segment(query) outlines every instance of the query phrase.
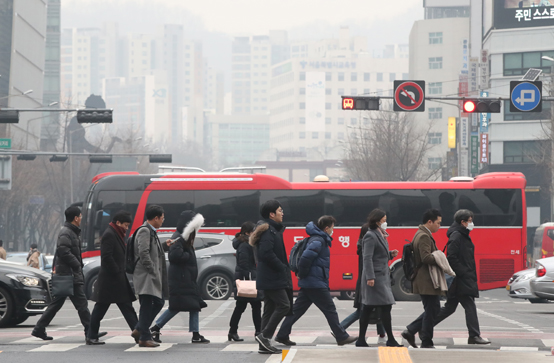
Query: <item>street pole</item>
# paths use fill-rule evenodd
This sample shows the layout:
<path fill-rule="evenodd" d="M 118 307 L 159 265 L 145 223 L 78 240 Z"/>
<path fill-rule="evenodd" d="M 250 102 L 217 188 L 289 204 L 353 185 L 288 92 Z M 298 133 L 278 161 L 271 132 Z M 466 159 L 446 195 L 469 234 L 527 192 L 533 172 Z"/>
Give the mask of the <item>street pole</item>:
<path fill-rule="evenodd" d="M 71 131 L 69 134 L 68 143 L 68 147 L 70 154 L 68 155 L 69 159 L 70 179 L 70 204 L 73 204 L 74 200 L 73 183 L 73 165 L 72 161 L 73 159 L 71 154 L 72 150 L 71 139 Z"/>

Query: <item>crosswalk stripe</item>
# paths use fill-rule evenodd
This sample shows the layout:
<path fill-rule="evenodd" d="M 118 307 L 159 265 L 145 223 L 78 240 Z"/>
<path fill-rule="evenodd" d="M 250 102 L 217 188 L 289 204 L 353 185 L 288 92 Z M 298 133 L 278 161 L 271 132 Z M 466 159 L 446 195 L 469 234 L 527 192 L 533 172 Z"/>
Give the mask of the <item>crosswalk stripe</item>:
<path fill-rule="evenodd" d="M 125 344 L 127 343 L 132 344 L 136 344 L 134 340 L 131 336 L 115 336 L 107 339 L 104 341 L 108 344 Z"/>
<path fill-rule="evenodd" d="M 504 347 L 500 347 L 500 351 L 538 351 L 538 347 L 506 347 L 502 346 Z"/>
<path fill-rule="evenodd" d="M 243 352 L 249 352 L 249 351 L 253 352 L 257 352 L 260 345 L 256 344 L 230 344 L 225 347 L 222 351 Z"/>
<path fill-rule="evenodd" d="M 33 337 L 30 337 L 26 338 L 10 342 L 10 344 L 34 344 L 41 345 L 45 344 L 45 341 L 39 338 Z M 54 336 L 52 341 L 55 341 L 65 337 L 63 336 Z"/>
<path fill-rule="evenodd" d="M 176 344 L 170 343 L 161 343 L 159 347 L 151 348 L 140 347 L 137 345 L 131 348 L 125 350 L 125 352 L 159 352 L 164 351 L 170 348 Z"/>
<path fill-rule="evenodd" d="M 543 343 L 546 347 L 554 347 L 554 339 L 541 339 Z"/>
<path fill-rule="evenodd" d="M 57 344 L 53 344 L 43 345 L 34 349 L 33 349 L 28 352 L 65 352 L 76 348 L 83 345 L 84 344 L 69 344 L 59 343 Z"/>

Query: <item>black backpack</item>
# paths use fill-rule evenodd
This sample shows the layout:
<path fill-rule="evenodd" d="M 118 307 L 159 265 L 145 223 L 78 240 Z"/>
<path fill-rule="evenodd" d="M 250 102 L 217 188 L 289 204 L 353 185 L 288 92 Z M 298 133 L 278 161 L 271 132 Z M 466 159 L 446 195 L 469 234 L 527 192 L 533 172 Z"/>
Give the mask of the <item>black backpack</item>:
<path fill-rule="evenodd" d="M 407 280 L 412 281 L 414 280 L 417 274 L 418 270 L 420 266 L 416 266 L 413 242 L 406 239 L 408 243 L 404 245 L 402 253 L 402 257 L 403 267 L 404 274 Z"/>
<path fill-rule="evenodd" d="M 126 245 L 125 262 L 125 267 L 126 273 L 131 274 L 133 274 L 137 263 L 139 258 L 135 258 L 135 251 L 134 247 L 135 243 L 135 240 L 138 230 L 145 226 L 140 226 L 133 234 L 128 240 Z"/>
<path fill-rule="evenodd" d="M 300 258 L 305 250 L 308 244 L 310 237 L 307 237 L 299 241 L 295 244 L 291 250 L 289 258 L 289 262 L 292 273 L 293 271 L 296 275 L 298 272 L 298 264 L 300 260 Z"/>

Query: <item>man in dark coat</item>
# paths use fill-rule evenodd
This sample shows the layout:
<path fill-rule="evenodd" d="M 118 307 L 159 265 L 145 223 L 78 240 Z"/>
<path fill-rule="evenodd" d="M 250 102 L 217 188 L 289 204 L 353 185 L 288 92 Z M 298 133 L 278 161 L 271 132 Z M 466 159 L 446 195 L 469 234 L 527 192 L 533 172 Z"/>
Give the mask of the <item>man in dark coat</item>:
<path fill-rule="evenodd" d="M 112 303 L 116 303 L 132 332 L 138 323 L 138 318 L 132 304 L 136 299 L 127 277 L 125 267 L 125 236 L 132 221 L 131 214 L 125 211 L 120 211 L 114 215 L 111 222 L 101 238 L 101 265 L 94 293 L 92 298 L 96 303 L 91 316 L 91 323 L 88 335 L 87 345 L 98 345 L 106 343 L 98 339 L 98 331 L 102 320 Z"/>
<path fill-rule="evenodd" d="M 429 265 L 438 265 L 432 252 L 437 251 L 437 246 L 432 234 L 439 231 L 442 220 L 442 215 L 437 209 L 430 209 L 424 213 L 422 222 L 412 241 L 417 272 L 412 284 L 414 294 L 419 294 L 423 303 L 424 311 L 417 319 L 407 326 L 402 335 L 409 344 L 416 348 L 415 339 L 415 334 L 419 331 L 422 341 L 421 348 L 434 348 L 433 338 L 435 317 L 439 314 L 440 308 L 440 298 L 443 293 L 440 288 L 435 289 L 429 270 Z"/>
<path fill-rule="evenodd" d="M 259 346 L 259 354 L 272 354 L 281 353 L 280 349 L 273 347 L 270 342 L 279 323 L 289 312 L 292 305 L 292 279 L 286 251 L 283 239 L 283 233 L 285 228 L 282 224 L 283 218 L 283 210 L 278 200 L 269 200 L 262 205 L 260 210 L 263 220 L 259 221 L 257 227 L 251 235 L 249 243 L 254 247 L 257 258 L 257 276 L 256 285 L 258 290 L 264 290 L 264 306 L 262 318 L 262 332 L 256 336 Z"/>
<path fill-rule="evenodd" d="M 303 252 L 298 263 L 298 274 L 300 291 L 293 307 L 293 314 L 286 317 L 275 339 L 276 341 L 285 345 L 296 345 L 289 337 L 293 324 L 302 317 L 312 304 L 316 305 L 326 318 L 336 340 L 339 346 L 357 341 L 357 337 L 350 336 L 340 324 L 336 308 L 330 293 L 329 286 L 330 256 L 330 248 L 332 244 L 332 235 L 336 219 L 331 216 L 323 216 L 318 220 L 317 225 L 310 221 L 306 227 L 306 233 L 310 236 L 306 248 Z"/>
<path fill-rule="evenodd" d="M 88 302 L 84 290 L 84 276 L 82 270 L 83 265 L 81 255 L 80 227 L 82 215 L 79 207 L 75 206 L 71 206 L 65 210 L 66 221 L 58 236 L 56 254 L 53 262 L 54 268 L 53 273 L 61 275 L 73 275 L 73 294 L 70 298 L 79 315 L 80 321 L 84 328 L 86 339 L 90 323 L 90 312 L 88 308 Z M 54 339 L 46 334 L 46 329 L 57 313 L 63 306 L 66 299 L 66 295 L 61 297 L 55 297 L 37 322 L 31 334 L 34 336 L 44 340 L 51 340 Z M 98 335 L 100 336 L 106 335 L 105 332 Z"/>

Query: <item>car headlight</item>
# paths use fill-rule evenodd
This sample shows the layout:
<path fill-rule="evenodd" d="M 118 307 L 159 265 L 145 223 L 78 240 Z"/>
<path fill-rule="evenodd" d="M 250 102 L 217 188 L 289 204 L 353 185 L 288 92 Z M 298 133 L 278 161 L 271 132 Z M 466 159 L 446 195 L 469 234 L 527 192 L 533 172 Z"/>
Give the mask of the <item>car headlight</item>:
<path fill-rule="evenodd" d="M 39 287 L 40 285 L 40 279 L 35 277 L 30 276 L 20 275 L 8 274 L 7 276 L 12 279 L 21 283 L 26 286 L 31 287 Z"/>
<path fill-rule="evenodd" d="M 535 275 L 523 275 L 521 276 L 515 281 L 520 282 L 525 281 L 530 279 Z"/>

